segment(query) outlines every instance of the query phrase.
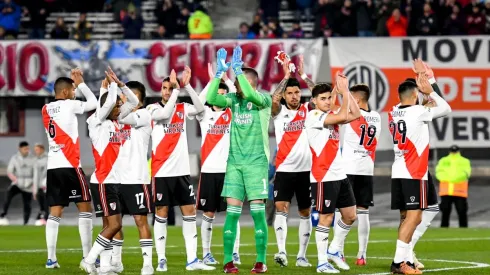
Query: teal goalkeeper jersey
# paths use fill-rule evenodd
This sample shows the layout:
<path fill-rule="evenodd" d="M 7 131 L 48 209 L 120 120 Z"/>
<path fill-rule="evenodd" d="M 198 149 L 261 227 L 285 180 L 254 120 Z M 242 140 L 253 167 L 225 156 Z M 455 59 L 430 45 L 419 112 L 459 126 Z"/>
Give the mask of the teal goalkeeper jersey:
<path fill-rule="evenodd" d="M 209 89 L 207 97 L 208 103 L 214 105 L 222 107 L 230 107 L 232 112 L 232 122 L 230 128 L 230 148 L 228 160 L 228 164 L 247 165 L 268 165 L 269 161 L 269 137 L 268 132 L 272 101 L 271 96 L 267 94 L 263 94 L 253 90 L 248 81 L 243 75 L 239 75 L 238 79 L 243 92 L 244 98 L 235 93 L 228 94 L 224 96 L 217 94 L 217 87 L 219 84 L 219 79 L 215 79 Z"/>

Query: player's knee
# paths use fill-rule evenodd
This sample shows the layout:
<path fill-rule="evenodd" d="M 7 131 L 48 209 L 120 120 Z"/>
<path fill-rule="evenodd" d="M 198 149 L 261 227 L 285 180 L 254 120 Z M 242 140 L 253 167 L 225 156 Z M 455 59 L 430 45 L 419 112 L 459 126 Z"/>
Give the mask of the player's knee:
<path fill-rule="evenodd" d="M 348 213 L 342 216 L 342 220 L 345 224 L 350 225 L 351 225 L 356 221 L 357 217 L 356 212 L 354 211 L 351 212 L 353 213 Z"/>
<path fill-rule="evenodd" d="M 52 216 L 61 218 L 63 211 L 63 207 L 59 206 L 53 206 L 55 207 L 50 207 L 50 215 Z"/>
<path fill-rule="evenodd" d="M 330 227 L 331 224 L 334 217 L 333 213 L 328 213 L 330 214 L 320 214 L 319 220 L 318 224 L 322 226 L 329 227 Z"/>
<path fill-rule="evenodd" d="M 204 212 L 203 215 L 209 218 L 213 219 L 215 216 L 215 212 Z"/>
<path fill-rule="evenodd" d="M 92 206 L 90 202 L 82 202 L 77 204 L 77 208 L 79 209 L 79 212 L 90 212 L 91 214 L 92 210 Z"/>
<path fill-rule="evenodd" d="M 289 211 L 289 204 L 286 202 L 276 202 L 275 204 L 276 212 L 281 212 L 288 213 Z"/>
<path fill-rule="evenodd" d="M 184 205 L 186 206 L 181 206 L 182 215 L 185 216 L 195 216 L 196 214 L 196 210 L 194 206 L 195 205 Z"/>
<path fill-rule="evenodd" d="M 300 216 L 303 217 L 309 217 L 311 213 L 311 208 L 308 208 L 304 209 L 298 210 Z"/>
<path fill-rule="evenodd" d="M 120 220 L 113 220 L 115 221 L 111 221 L 108 226 L 112 232 L 116 232 L 116 233 L 120 231 L 121 231 L 122 227 L 122 221 Z"/>
<path fill-rule="evenodd" d="M 148 225 L 148 224 L 146 216 L 140 215 L 133 215 L 133 216 L 135 223 L 138 228 L 143 227 Z"/>
<path fill-rule="evenodd" d="M 168 206 L 156 206 L 156 215 L 159 217 L 163 218 L 167 218 L 168 216 Z"/>

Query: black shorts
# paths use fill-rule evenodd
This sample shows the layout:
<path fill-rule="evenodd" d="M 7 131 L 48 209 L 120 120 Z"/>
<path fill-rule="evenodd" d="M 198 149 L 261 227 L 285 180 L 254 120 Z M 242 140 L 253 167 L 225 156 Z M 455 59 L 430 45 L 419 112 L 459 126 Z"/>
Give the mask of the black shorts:
<path fill-rule="evenodd" d="M 361 175 L 347 175 L 348 178 L 353 190 L 355 199 L 356 201 L 356 205 L 362 207 L 367 208 L 370 206 L 374 206 L 373 195 L 373 176 Z"/>
<path fill-rule="evenodd" d="M 307 209 L 311 207 L 311 193 L 310 172 L 276 172 L 274 182 L 274 202 L 283 201 L 291 202 L 293 196 L 295 194 L 298 205 L 299 210 Z"/>
<path fill-rule="evenodd" d="M 105 184 L 91 183 L 90 188 L 92 196 L 94 208 L 95 208 L 96 217 L 106 217 L 123 213 L 122 212 L 122 207 L 120 199 L 119 190 L 120 184 Z"/>
<path fill-rule="evenodd" d="M 155 177 L 152 184 L 153 199 L 155 206 L 172 206 L 195 205 L 195 195 L 193 186 L 190 182 L 190 175 L 185 176 L 169 177 Z"/>
<path fill-rule="evenodd" d="M 429 191 L 429 184 L 430 185 L 428 180 L 410 179 L 401 179 L 397 178 L 392 180 L 391 191 L 391 209 L 396 210 L 409 210 L 426 209 L 433 202 L 435 193 L 435 186 L 433 191 Z M 432 197 L 429 203 L 429 192 Z M 437 196 L 435 196 L 435 200 L 437 203 Z M 433 184 L 431 180 L 432 186 Z"/>
<path fill-rule="evenodd" d="M 146 215 L 153 212 L 153 205 L 152 198 L 150 190 L 150 186 L 145 184 L 121 184 L 119 188 L 119 196 L 122 207 L 122 214 L 137 215 Z"/>
<path fill-rule="evenodd" d="M 201 173 L 198 188 L 196 200 L 196 208 L 205 212 L 220 212 L 225 211 L 227 206 L 225 199 L 221 195 L 224 183 L 225 173 Z"/>
<path fill-rule="evenodd" d="M 428 193 L 427 191 L 428 199 L 427 197 L 428 202 L 428 206 L 437 205 L 439 204 L 437 191 L 432 177 L 430 173 L 428 173 Z"/>
<path fill-rule="evenodd" d="M 321 214 L 327 214 L 334 213 L 336 208 L 344 208 L 354 206 L 356 206 L 356 203 L 353 191 L 348 179 L 348 178 L 337 181 L 332 181 L 317 183 L 311 183 L 312 191 L 312 204 L 316 206 L 316 210 Z"/>
<path fill-rule="evenodd" d="M 47 169 L 47 185 L 46 198 L 49 206 L 68 206 L 70 202 L 78 203 L 91 201 L 90 189 L 87 183 L 84 172 L 81 168 L 56 168 L 56 169 Z"/>

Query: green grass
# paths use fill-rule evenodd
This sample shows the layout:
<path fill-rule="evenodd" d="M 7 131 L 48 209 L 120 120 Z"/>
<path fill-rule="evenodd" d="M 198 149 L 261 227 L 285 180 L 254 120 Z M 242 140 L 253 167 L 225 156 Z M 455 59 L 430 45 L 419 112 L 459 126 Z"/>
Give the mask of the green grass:
<path fill-rule="evenodd" d="M 58 248 L 57 257 L 62 269 L 48 270 L 43 267 L 46 260 L 44 227 L 31 227 L 11 226 L 9 227 L 0 227 L 0 274 L 20 274 L 24 275 L 59 274 L 84 274 L 78 268 L 81 257 L 80 241 L 77 227 L 62 226 L 59 230 Z M 490 229 L 448 229 L 430 228 L 417 245 L 416 249 L 418 257 L 425 264 L 426 269 L 459 268 L 454 270 L 435 271 L 430 274 L 446 274 L 450 275 L 463 274 L 490 274 L 490 267 L 483 268 L 463 269 L 460 268 L 474 266 L 474 264 L 461 262 L 490 263 Z M 371 241 L 368 250 L 368 266 L 358 267 L 352 264 L 357 252 L 357 233 L 356 228 L 350 233 L 346 242 L 345 252 L 348 262 L 351 266 L 351 270 L 340 274 L 364 274 L 387 273 L 394 254 L 396 235 L 396 229 L 382 228 L 373 228 L 371 232 Z M 289 228 L 288 236 L 289 268 L 279 268 L 273 261 L 273 254 L 277 252 L 273 230 L 269 229 L 268 265 L 270 274 L 316 274 L 315 268 L 300 268 L 294 267 L 298 246 L 297 228 Z M 216 271 L 206 272 L 186 272 L 184 268 L 185 260 L 185 248 L 180 227 L 171 227 L 168 232 L 167 253 L 169 264 L 168 274 L 182 274 L 186 273 L 207 274 L 217 274 L 221 272 L 221 264 Z M 125 230 L 125 241 L 123 251 L 124 274 L 139 274 L 142 262 L 139 246 L 137 228 L 128 226 Z M 255 259 L 254 236 L 251 228 L 243 228 L 241 239 L 243 245 L 240 250 L 242 263 L 241 267 L 241 273 L 248 273 Z M 223 259 L 222 232 L 221 228 L 216 227 L 213 233 L 214 246 L 213 253 L 221 263 Z M 317 264 L 315 240 L 313 232 L 308 251 L 308 258 L 313 265 Z M 100 228 L 96 227 L 93 232 L 95 237 Z M 200 247 L 197 254 L 202 257 Z M 154 263 L 156 263 L 156 255 L 154 251 Z M 444 261 L 461 261 L 459 262 L 446 262 Z"/>

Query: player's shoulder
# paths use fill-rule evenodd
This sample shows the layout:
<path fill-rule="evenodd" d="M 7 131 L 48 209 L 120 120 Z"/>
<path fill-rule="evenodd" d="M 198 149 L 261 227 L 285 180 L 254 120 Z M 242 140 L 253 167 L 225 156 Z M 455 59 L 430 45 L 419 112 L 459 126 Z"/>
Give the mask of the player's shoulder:
<path fill-rule="evenodd" d="M 321 117 L 326 116 L 324 115 L 328 114 L 320 110 L 315 109 L 310 111 L 309 111 L 306 116 L 306 118 L 307 120 L 318 119 Z"/>

